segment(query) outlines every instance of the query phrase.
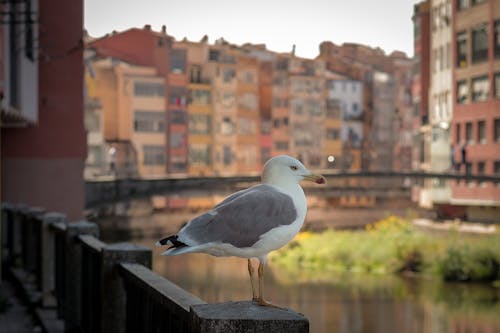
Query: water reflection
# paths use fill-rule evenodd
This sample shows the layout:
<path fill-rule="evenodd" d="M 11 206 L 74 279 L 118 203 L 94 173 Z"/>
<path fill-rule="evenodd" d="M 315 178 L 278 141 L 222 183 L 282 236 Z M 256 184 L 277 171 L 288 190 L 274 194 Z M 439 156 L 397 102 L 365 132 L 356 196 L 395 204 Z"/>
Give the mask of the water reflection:
<path fill-rule="evenodd" d="M 378 276 L 344 275 L 332 274 L 327 283 L 321 282 L 302 282 L 296 277 L 292 277 L 277 266 L 270 263 L 265 276 L 265 297 L 273 303 L 291 308 L 306 315 L 310 319 L 310 332 L 384 332 L 422 332 L 426 333 L 443 332 L 480 332 L 487 333 L 500 332 L 500 290 L 483 285 L 445 284 L 438 281 L 419 278 L 402 278 L 390 275 Z M 208 302 L 219 302 L 250 299 L 251 293 L 245 260 L 237 258 L 216 258 L 202 254 L 191 254 L 178 257 L 160 257 L 160 249 L 153 248 L 153 269 L 185 289 Z M 151 246 L 154 241 L 140 241 L 145 245 Z"/>

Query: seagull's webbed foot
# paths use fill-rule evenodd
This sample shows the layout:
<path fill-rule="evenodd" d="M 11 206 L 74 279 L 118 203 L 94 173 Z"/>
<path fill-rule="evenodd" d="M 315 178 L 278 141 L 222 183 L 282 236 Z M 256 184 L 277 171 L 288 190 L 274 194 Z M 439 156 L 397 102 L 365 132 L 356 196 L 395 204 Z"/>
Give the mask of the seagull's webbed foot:
<path fill-rule="evenodd" d="M 287 310 L 286 308 L 275 305 L 263 299 L 257 298 L 255 301 L 261 306 L 269 307 L 274 308 L 285 310 Z"/>

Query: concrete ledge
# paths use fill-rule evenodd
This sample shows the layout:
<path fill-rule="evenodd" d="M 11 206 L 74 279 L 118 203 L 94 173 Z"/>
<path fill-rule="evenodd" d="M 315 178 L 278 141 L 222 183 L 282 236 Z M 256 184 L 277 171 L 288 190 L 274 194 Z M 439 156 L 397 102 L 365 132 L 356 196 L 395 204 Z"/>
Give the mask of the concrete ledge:
<path fill-rule="evenodd" d="M 209 304 L 193 305 L 190 312 L 192 328 L 192 333 L 211 332 L 244 332 L 261 333 L 270 332 L 277 333 L 281 332 L 294 333 L 302 333 L 309 332 L 309 322 L 306 317 L 291 310 L 287 310 L 275 308 L 264 307 L 250 301 L 242 301 L 238 302 L 230 302 L 214 304 Z"/>

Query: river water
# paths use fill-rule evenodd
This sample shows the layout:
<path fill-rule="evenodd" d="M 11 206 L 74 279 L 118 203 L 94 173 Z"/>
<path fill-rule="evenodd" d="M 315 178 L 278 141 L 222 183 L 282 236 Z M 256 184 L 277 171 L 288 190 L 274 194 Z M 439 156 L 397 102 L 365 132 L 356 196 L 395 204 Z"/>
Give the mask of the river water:
<path fill-rule="evenodd" d="M 277 305 L 290 308 L 305 315 L 310 320 L 310 332 L 372 333 L 411 332 L 419 333 L 464 332 L 500 333 L 500 288 L 495 288 L 490 285 L 446 283 L 433 279 L 388 275 L 376 276 L 355 274 L 343 275 L 333 273 L 326 280 L 323 276 L 321 282 L 311 281 L 302 281 L 288 274 L 271 261 L 267 264 L 264 286 L 264 294 L 266 299 Z M 190 214 L 175 217 L 171 214 L 158 213 L 148 216 L 133 217 L 123 220 L 130 226 L 142 225 L 148 232 L 123 233 L 103 232 L 104 241 L 130 241 L 151 247 L 153 251 L 153 270 L 193 294 L 210 303 L 215 302 L 246 300 L 251 299 L 251 290 L 248 275 L 246 260 L 238 258 L 217 258 L 203 254 L 191 254 L 174 257 L 160 256 L 162 250 L 153 246 L 157 239 L 177 229 Z M 168 227 L 154 228 L 158 220 L 164 220 L 168 216 L 170 221 L 177 221 Z M 117 221 L 106 224 L 116 226 Z"/>

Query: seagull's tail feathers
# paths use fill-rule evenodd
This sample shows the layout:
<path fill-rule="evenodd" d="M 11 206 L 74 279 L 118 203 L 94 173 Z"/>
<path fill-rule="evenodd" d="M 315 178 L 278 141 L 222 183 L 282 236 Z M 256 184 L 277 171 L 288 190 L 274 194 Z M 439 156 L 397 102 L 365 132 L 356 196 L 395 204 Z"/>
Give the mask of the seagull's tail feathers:
<path fill-rule="evenodd" d="M 156 246 L 161 246 L 168 245 L 170 246 L 167 251 L 163 252 L 162 255 L 171 255 L 169 256 L 185 253 L 183 252 L 187 252 L 181 250 L 188 250 L 189 246 L 186 244 L 178 240 L 178 235 L 171 235 L 173 236 L 166 237 L 156 242 Z"/>

